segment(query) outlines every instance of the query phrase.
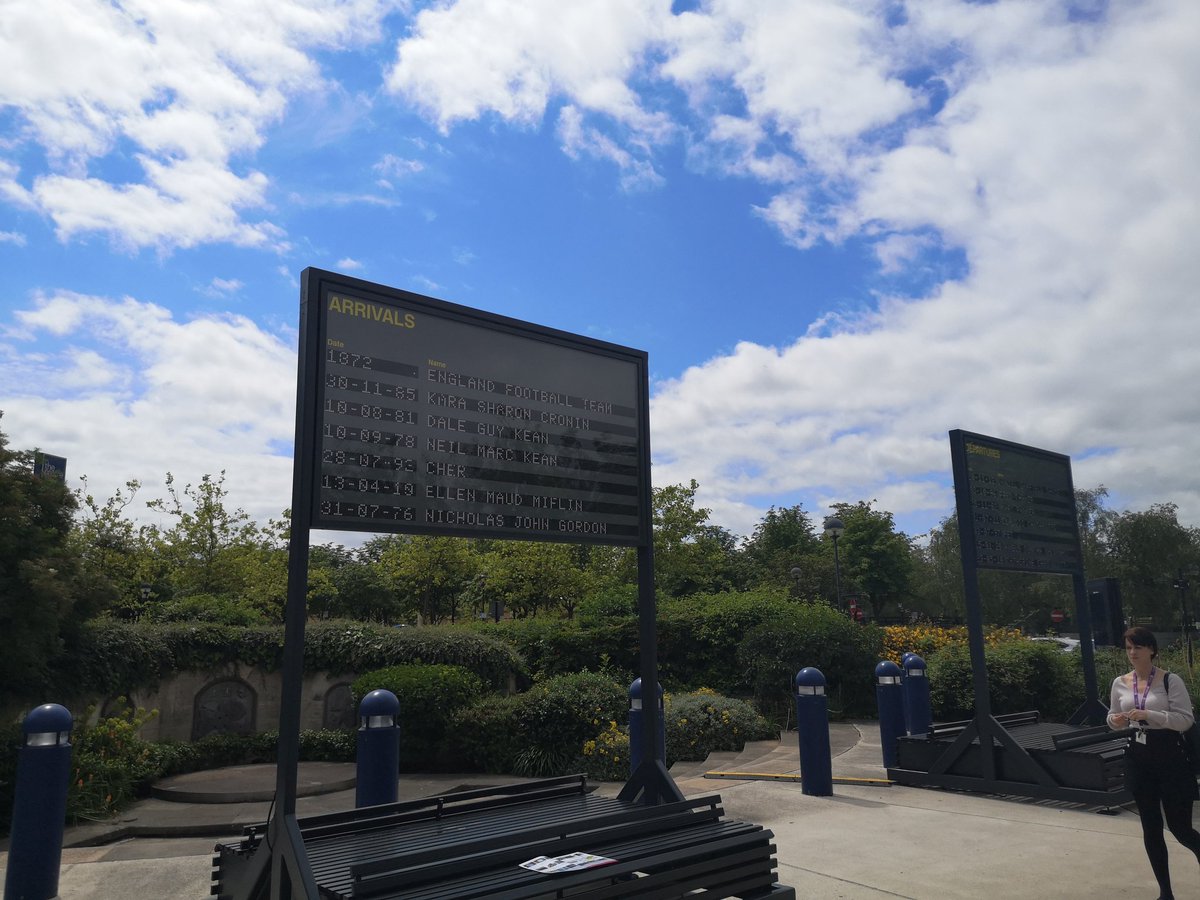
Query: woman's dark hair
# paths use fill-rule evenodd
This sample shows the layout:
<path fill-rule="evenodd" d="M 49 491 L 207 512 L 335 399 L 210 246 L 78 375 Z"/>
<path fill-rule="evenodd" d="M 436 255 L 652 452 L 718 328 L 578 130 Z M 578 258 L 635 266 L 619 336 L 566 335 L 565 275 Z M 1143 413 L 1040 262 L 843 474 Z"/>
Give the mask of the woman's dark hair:
<path fill-rule="evenodd" d="M 1123 641 L 1131 643 L 1135 646 L 1151 648 L 1153 656 L 1158 655 L 1158 646 L 1157 641 L 1154 635 L 1149 629 L 1142 626 L 1133 626 L 1125 631 L 1123 637 Z"/>

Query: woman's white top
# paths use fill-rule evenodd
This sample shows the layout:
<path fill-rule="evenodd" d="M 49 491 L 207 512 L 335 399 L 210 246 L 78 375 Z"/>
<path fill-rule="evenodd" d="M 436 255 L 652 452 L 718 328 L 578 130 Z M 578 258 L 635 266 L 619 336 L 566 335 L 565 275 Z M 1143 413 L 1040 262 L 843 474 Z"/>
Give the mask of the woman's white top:
<path fill-rule="evenodd" d="M 1164 675 L 1163 670 L 1157 670 L 1154 681 L 1146 695 L 1144 708 L 1147 712 L 1146 727 L 1153 729 L 1170 729 L 1181 732 L 1186 730 L 1193 724 L 1194 716 L 1190 699 L 1182 677 L 1173 673 L 1169 679 L 1169 690 L 1163 685 Z M 1147 690 L 1144 680 L 1139 679 L 1136 704 L 1132 672 L 1115 678 L 1111 687 L 1110 710 L 1107 723 L 1111 728 L 1124 727 L 1115 724 L 1112 717 L 1114 713 L 1126 713 L 1142 706 L 1142 694 Z"/>

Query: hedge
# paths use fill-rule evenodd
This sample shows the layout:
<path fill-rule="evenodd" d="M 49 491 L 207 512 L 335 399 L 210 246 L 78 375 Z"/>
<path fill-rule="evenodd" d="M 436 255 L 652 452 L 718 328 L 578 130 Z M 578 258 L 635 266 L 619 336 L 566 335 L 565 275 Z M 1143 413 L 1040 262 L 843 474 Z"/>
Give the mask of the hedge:
<path fill-rule="evenodd" d="M 211 671 L 236 662 L 273 672 L 282 668 L 284 631 L 281 626 L 240 627 L 210 623 L 124 623 L 101 619 L 84 627 L 76 644 L 56 662 L 57 684 L 47 686 L 47 694 L 97 693 L 115 695 L 153 686 L 178 671 Z M 399 629 L 351 621 L 310 622 L 305 631 L 304 671 L 334 674 L 365 671 L 408 663 L 459 665 L 477 674 L 486 684 L 500 689 L 524 672 L 524 663 L 512 646 L 483 634 L 432 628 Z"/>

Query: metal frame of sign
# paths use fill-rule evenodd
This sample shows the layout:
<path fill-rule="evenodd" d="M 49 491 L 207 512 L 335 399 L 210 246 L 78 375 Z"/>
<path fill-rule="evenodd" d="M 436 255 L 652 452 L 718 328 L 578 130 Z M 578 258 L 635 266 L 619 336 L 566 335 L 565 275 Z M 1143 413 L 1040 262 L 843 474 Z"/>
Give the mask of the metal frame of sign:
<path fill-rule="evenodd" d="M 984 568 L 1071 576 L 1073 584 L 1085 683 L 1085 701 L 1070 718 L 1070 725 L 1101 724 L 1108 710 L 1098 700 L 1090 610 L 1085 583 L 1070 461 L 1068 456 L 961 430 L 951 430 L 950 439 L 975 704 L 975 718 L 917 782 L 963 789 L 1080 801 L 1099 800 L 1084 791 L 1062 787 L 1049 772 L 1039 765 L 992 714 L 984 647 L 984 629 L 977 571 Z M 982 753 L 980 779 L 948 774 L 951 768 L 976 740 L 981 747 L 1003 747 L 1007 780 L 998 780 L 994 753 Z"/>
<path fill-rule="evenodd" d="M 636 547 L 638 561 L 640 668 L 644 697 L 658 692 L 651 521 L 648 372 L 646 353 L 309 267 L 302 272 L 296 432 L 275 814 L 252 883 L 269 876 L 271 898 L 318 897 L 295 814 L 310 530 L 321 528 L 625 545 Z M 658 704 L 644 704 L 644 761 L 622 790 L 622 798 L 652 804 L 683 799 L 657 750 Z"/>

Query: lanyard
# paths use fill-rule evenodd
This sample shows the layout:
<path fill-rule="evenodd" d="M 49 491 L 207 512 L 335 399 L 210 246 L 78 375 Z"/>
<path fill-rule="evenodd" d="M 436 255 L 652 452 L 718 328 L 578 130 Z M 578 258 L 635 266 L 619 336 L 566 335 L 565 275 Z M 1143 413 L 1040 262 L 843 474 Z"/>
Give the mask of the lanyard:
<path fill-rule="evenodd" d="M 1138 695 L 1138 676 L 1135 670 L 1133 674 L 1133 699 L 1135 708 L 1141 710 L 1145 710 L 1148 693 L 1156 672 L 1156 668 L 1152 666 L 1145 688 L 1141 694 L 1140 703 Z"/>

